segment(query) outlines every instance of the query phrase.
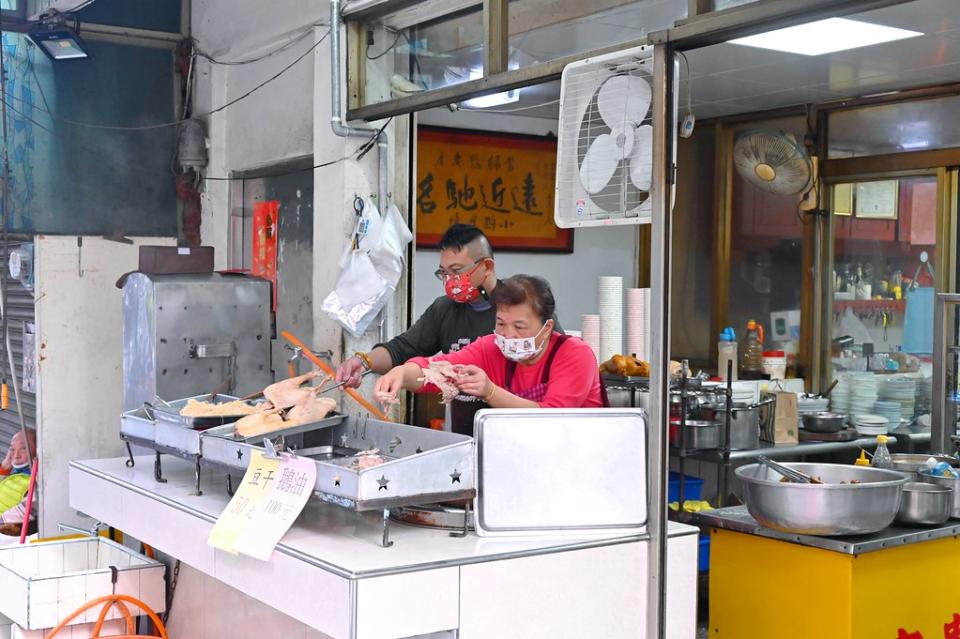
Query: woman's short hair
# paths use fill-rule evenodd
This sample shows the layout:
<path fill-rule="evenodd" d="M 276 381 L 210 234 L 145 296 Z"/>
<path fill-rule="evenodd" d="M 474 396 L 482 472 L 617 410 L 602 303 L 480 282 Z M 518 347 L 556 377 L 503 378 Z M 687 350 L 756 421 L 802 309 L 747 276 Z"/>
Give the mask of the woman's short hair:
<path fill-rule="evenodd" d="M 542 277 L 521 274 L 510 277 L 499 283 L 493 291 L 490 297 L 490 302 L 494 307 L 515 306 L 526 303 L 531 307 L 544 323 L 554 317 L 556 304 L 549 283 Z"/>

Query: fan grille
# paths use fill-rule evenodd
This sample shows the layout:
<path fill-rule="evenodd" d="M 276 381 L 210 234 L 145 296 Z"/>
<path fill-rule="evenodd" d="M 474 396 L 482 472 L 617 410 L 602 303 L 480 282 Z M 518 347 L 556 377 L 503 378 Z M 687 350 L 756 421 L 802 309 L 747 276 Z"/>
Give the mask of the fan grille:
<path fill-rule="evenodd" d="M 770 192 L 781 194 L 795 194 L 805 190 L 810 183 L 812 175 L 810 159 L 802 148 L 785 134 L 779 131 L 753 130 L 744 133 L 738 138 L 733 151 L 733 160 L 739 174 L 758 188 Z"/>
<path fill-rule="evenodd" d="M 652 46 L 642 51 L 628 52 L 615 62 L 570 66 L 564 71 L 559 126 L 558 165 L 556 191 L 557 223 L 564 226 L 618 219 L 649 217 L 651 208 L 650 191 L 638 189 L 631 180 L 629 161 L 619 158 L 612 176 L 600 192 L 588 194 L 582 182 L 580 171 L 591 144 L 598 136 L 623 133 L 611 129 L 601 116 L 598 104 L 598 95 L 605 82 L 617 76 L 626 74 L 643 79 L 648 85 L 653 86 L 652 65 Z M 652 124 L 652 109 L 648 106 L 642 114 L 623 113 L 627 135 L 636 135 L 637 126 Z M 626 91 L 611 91 L 608 87 L 607 98 L 621 98 L 626 110 L 628 101 Z M 646 144 L 641 152 L 649 166 L 653 163 L 652 145 Z"/>

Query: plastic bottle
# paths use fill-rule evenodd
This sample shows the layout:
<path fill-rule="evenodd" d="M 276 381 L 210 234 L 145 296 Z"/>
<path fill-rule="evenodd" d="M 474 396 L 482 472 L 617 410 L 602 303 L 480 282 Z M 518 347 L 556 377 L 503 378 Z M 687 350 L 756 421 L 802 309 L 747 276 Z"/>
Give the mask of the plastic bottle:
<path fill-rule="evenodd" d="M 763 375 L 763 329 L 754 319 L 747 322 L 747 332 L 745 338 L 741 341 L 739 354 L 740 360 L 740 378 L 745 379 L 761 379 Z"/>
<path fill-rule="evenodd" d="M 884 435 L 879 435 L 877 438 L 877 448 L 873 456 L 872 462 L 872 466 L 878 468 L 893 469 L 893 462 L 887 446 L 888 437 Z"/>
<path fill-rule="evenodd" d="M 722 381 L 727 381 L 728 362 L 732 362 L 732 379 L 729 381 L 737 381 L 738 377 L 738 359 L 737 355 L 738 347 L 734 330 L 732 327 L 725 327 L 720 335 L 720 340 L 718 343 L 718 375 Z"/>
<path fill-rule="evenodd" d="M 861 449 L 859 457 L 855 460 L 854 464 L 857 466 L 871 466 L 871 462 L 866 456 L 865 450 Z"/>

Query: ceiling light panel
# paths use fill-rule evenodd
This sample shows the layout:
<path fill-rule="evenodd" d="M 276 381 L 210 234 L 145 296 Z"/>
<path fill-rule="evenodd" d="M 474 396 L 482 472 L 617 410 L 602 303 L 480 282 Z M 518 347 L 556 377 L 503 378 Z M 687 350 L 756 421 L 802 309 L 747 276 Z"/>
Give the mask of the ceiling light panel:
<path fill-rule="evenodd" d="M 810 56 L 815 56 L 916 37 L 924 34 L 914 31 L 843 18 L 832 18 L 799 25 L 728 41 L 733 44 Z"/>

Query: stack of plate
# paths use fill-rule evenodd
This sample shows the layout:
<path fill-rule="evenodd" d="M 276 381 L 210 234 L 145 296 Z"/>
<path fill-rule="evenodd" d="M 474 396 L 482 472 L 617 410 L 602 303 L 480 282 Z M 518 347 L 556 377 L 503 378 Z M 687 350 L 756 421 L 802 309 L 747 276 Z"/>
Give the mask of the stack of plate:
<path fill-rule="evenodd" d="M 755 384 L 745 383 L 733 383 L 732 392 L 732 400 L 734 404 L 745 404 L 750 405 L 755 404 L 758 400 L 758 391 Z"/>
<path fill-rule="evenodd" d="M 889 426 L 888 420 L 881 416 L 869 414 L 859 414 L 854 419 L 854 425 L 859 435 L 882 435 L 887 434 Z"/>
<path fill-rule="evenodd" d="M 600 315 L 582 315 L 581 326 L 581 339 L 591 347 L 599 363 L 605 360 L 600 360 Z"/>
<path fill-rule="evenodd" d="M 874 404 L 873 413 L 886 419 L 891 429 L 895 428 L 899 425 L 901 418 L 901 403 L 894 401 L 887 401 L 879 400 Z"/>
<path fill-rule="evenodd" d="M 851 393 L 850 388 L 849 373 L 843 373 L 837 376 L 838 383 L 834 388 L 830 395 L 830 406 L 832 412 L 844 414 L 849 414 Z"/>
<path fill-rule="evenodd" d="M 915 411 L 916 405 L 917 383 L 916 379 L 904 376 L 895 376 L 887 379 L 881 384 L 879 392 L 880 398 L 887 401 L 896 402 L 900 405 L 901 418 L 908 421 L 912 421 Z"/>
<path fill-rule="evenodd" d="M 857 372 L 849 374 L 850 392 L 849 410 L 848 413 L 852 418 L 856 418 L 857 416 L 872 413 L 874 405 L 878 398 L 878 385 L 876 375 L 871 372 Z"/>
<path fill-rule="evenodd" d="M 648 360 L 649 310 L 649 288 L 628 288 L 626 298 L 626 353 L 635 355 L 642 360 Z"/>
<path fill-rule="evenodd" d="M 601 276 L 598 280 L 598 306 L 600 318 L 600 350 L 599 361 L 605 361 L 614 355 L 623 353 L 623 294 L 622 277 L 616 276 Z"/>

